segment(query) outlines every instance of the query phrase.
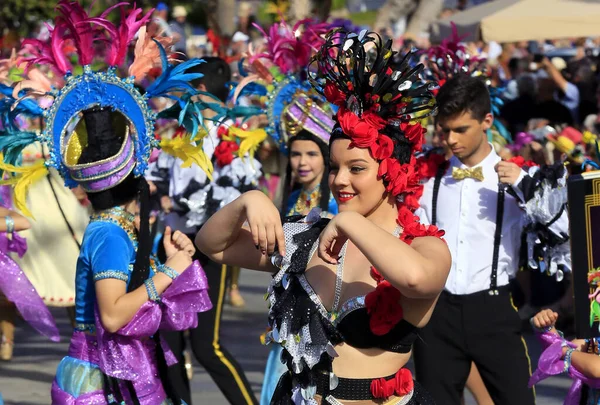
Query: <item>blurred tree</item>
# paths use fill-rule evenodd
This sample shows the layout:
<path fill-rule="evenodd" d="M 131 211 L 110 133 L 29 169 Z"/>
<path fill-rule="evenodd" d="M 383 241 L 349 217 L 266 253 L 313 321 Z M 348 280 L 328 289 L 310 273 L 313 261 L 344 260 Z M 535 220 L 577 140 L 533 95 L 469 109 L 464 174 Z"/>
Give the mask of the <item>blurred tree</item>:
<path fill-rule="evenodd" d="M 16 32 L 21 36 L 27 35 L 34 31 L 42 22 L 53 18 L 54 14 L 54 8 L 56 4 L 56 0 L 2 0 L 0 3 L 0 33 L 6 35 L 7 31 Z"/>

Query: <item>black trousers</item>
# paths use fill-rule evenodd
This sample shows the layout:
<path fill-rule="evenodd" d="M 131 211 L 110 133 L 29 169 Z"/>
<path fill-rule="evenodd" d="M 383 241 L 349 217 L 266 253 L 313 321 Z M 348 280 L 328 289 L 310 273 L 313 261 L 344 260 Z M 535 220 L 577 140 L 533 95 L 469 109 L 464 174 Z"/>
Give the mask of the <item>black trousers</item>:
<path fill-rule="evenodd" d="M 485 291 L 467 295 L 453 295 L 444 291 L 440 297 L 429 324 L 421 331 L 421 339 L 417 339 L 414 348 L 414 357 L 416 372 L 416 378 L 440 405 L 460 405 L 463 391 L 473 362 L 477 365 L 478 369 L 495 405 L 532 405 L 536 402 L 534 390 L 528 388 L 528 381 L 531 374 L 531 366 L 525 342 L 521 334 L 521 322 L 516 310 L 512 303 L 509 286 L 500 288 L 500 295 L 494 296 Z"/>
<path fill-rule="evenodd" d="M 212 309 L 206 312 L 198 314 L 198 327 L 189 331 L 190 337 L 191 349 L 196 359 L 206 370 L 230 403 L 234 405 L 249 405 L 258 403 L 253 393 L 249 383 L 241 367 L 233 357 L 220 343 L 219 333 L 225 294 L 228 272 L 227 268 L 212 261 L 198 251 L 193 259 L 199 260 L 206 274 L 208 282 L 210 299 L 213 305 Z M 187 377 L 183 355 L 185 344 L 183 332 L 162 332 L 173 353 L 177 357 L 178 363 L 168 369 L 170 382 L 180 397 L 188 404 L 192 405 L 189 381 Z M 164 248 L 161 240 L 158 252 L 159 259 L 164 263 L 165 257 Z M 193 240 L 196 235 L 187 235 Z"/>

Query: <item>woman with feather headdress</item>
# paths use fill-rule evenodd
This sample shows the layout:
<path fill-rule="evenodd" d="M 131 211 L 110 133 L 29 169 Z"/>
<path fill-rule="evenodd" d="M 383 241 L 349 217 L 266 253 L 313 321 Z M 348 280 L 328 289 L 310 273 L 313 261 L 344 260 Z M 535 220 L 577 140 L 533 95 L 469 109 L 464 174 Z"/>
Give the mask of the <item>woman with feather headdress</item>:
<path fill-rule="evenodd" d="M 26 198 L 28 186 L 46 175 L 48 167 L 55 168 L 69 187 L 81 187 L 87 194 L 94 212 L 84 234 L 75 275 L 75 326 L 68 354 L 60 363 L 52 387 L 52 404 L 178 404 L 183 403 L 166 380 L 166 370 L 174 358 L 161 339 L 161 331 L 186 329 L 197 325 L 197 313 L 211 309 L 204 272 L 198 262 L 191 261 L 195 250 L 190 240 L 181 233 L 166 229 L 165 236 L 166 263 L 162 264 L 150 254 L 152 246 L 149 229 L 149 186 L 143 177 L 153 148 L 160 146 L 154 137 L 155 112 L 150 108 L 149 100 L 161 97 L 170 98 L 183 109 L 177 117 L 180 125 L 185 122 L 197 130 L 187 137 L 191 160 L 205 166 L 206 158 L 201 149 L 202 136 L 198 130 L 203 119 L 186 107 L 188 98 L 199 93 L 188 82 L 202 76 L 187 70 L 203 62 L 195 58 L 173 67 L 160 41 L 142 33 L 151 14 L 119 2 L 98 16 L 91 16 L 77 2 L 62 0 L 57 5 L 57 15 L 48 42 L 36 39 L 23 41 L 30 54 L 25 60 L 28 66 L 45 65 L 65 80 L 63 85 L 41 94 L 52 99 L 43 109 L 36 102 L 39 91 L 28 84 L 14 88 L 13 97 L 17 99 L 11 111 L 18 115 L 26 108 L 44 121 L 43 133 L 20 131 L 5 135 L 0 148 L 4 157 L 0 168 L 10 176 L 1 182 L 14 185 L 16 206 L 27 214 Z M 23 166 L 19 155 L 27 145 L 38 141 L 46 144 L 50 152 L 47 160 L 32 166 Z M 117 76 L 117 70 L 125 66 L 128 47 L 137 35 L 140 46 L 136 46 L 136 59 L 130 64 L 127 78 Z M 161 73 L 146 87 L 144 95 L 138 90 L 158 61 Z M 115 8 L 120 10 L 120 22 L 117 26 L 106 18 Z M 108 69 L 98 68 L 97 61 L 103 59 Z M 53 253 L 61 252 L 58 246 Z"/>
<path fill-rule="evenodd" d="M 329 221 L 314 210 L 306 216 L 288 217 L 282 227 L 279 212 L 263 193 L 257 192 L 246 193 L 212 217 L 196 237 L 197 246 L 214 260 L 275 273 L 267 295 L 270 305 L 268 342 L 283 345 L 282 359 L 288 370 L 278 383 L 271 404 L 394 404 L 432 404 L 428 394 L 415 382 L 406 366 L 419 329 L 427 324 L 449 271 L 451 259 L 438 228 L 422 226 L 414 214 L 422 188 L 414 154 L 422 148 L 424 131 L 415 116 L 426 116 L 433 111 L 434 101 L 430 86 L 421 84 L 418 75 L 423 67 L 410 68 L 407 59 L 394 69 L 390 65 L 393 54 L 390 41 L 384 44 L 377 34 L 364 31 L 358 34 L 339 30 L 329 33 L 313 60 L 314 71 L 309 68 L 311 84 L 331 103 L 339 107 L 329 142 L 331 167 L 329 183 L 341 212 Z"/>

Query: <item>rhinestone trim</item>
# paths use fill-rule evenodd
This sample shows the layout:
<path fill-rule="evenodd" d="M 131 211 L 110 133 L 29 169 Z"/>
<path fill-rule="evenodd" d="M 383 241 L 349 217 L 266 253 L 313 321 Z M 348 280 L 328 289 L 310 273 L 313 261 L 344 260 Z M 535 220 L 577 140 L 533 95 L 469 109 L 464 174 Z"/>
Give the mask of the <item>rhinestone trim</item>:
<path fill-rule="evenodd" d="M 107 270 L 109 271 L 105 271 L 97 273 L 93 276 L 94 281 L 97 281 L 105 279 L 116 279 L 127 282 L 129 278 L 129 275 L 124 273 L 123 271 L 115 270 Z"/>

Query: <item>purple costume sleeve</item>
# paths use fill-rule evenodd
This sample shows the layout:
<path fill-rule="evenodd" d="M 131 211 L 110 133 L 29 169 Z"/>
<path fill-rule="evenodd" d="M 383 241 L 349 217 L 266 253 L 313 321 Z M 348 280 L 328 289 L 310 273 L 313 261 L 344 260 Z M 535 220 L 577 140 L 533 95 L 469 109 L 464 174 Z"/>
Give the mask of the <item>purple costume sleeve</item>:
<path fill-rule="evenodd" d="M 8 255 L 0 250 L 0 289 L 9 301 L 13 302 L 24 319 L 35 329 L 43 335 L 56 342 L 60 340 L 59 332 L 53 318 L 48 309 L 31 283 L 16 262 L 11 259 Z"/>
<path fill-rule="evenodd" d="M 562 349 L 565 344 L 575 349 L 577 346 L 552 333 L 547 332 L 542 334 L 538 334 L 538 337 L 545 349 L 541 355 L 538 362 L 538 367 L 529 380 L 529 386 L 531 387 L 541 381 L 549 377 L 561 374 L 565 371 L 565 363 L 562 358 Z M 600 388 L 600 380 L 587 377 L 577 370 L 575 366 L 571 365 L 568 370 L 568 374 L 573 381 L 563 405 L 579 405 L 583 383 L 593 388 Z"/>
<path fill-rule="evenodd" d="M 206 275 L 198 262 L 194 262 L 187 270 L 174 280 L 161 296 L 162 302 L 158 303 L 150 301 L 144 303 L 130 322 L 115 333 L 110 333 L 105 330 L 100 320 L 99 314 L 96 307 L 96 335 L 98 343 L 99 365 L 104 374 L 124 380 L 134 380 L 144 376 L 147 371 L 153 369 L 148 365 L 155 361 L 153 351 L 149 349 L 149 339 L 160 329 L 175 330 L 185 330 L 197 326 L 197 313 L 209 310 L 212 306 L 208 297 Z M 176 361 L 165 342 L 161 338 L 161 343 L 168 365 L 173 365 Z"/>
<path fill-rule="evenodd" d="M 198 320 L 197 313 L 209 311 L 212 307 L 208 293 L 208 283 L 204 272 L 198 261 L 195 261 L 186 271 L 176 278 L 169 288 L 163 293 L 161 297 L 162 317 L 160 327 L 163 330 L 184 330 L 194 328 L 198 326 Z"/>

